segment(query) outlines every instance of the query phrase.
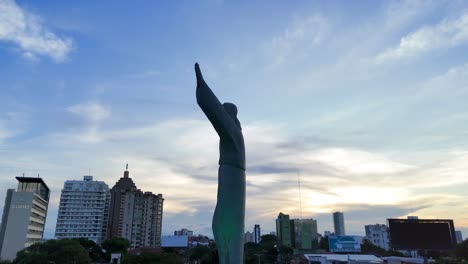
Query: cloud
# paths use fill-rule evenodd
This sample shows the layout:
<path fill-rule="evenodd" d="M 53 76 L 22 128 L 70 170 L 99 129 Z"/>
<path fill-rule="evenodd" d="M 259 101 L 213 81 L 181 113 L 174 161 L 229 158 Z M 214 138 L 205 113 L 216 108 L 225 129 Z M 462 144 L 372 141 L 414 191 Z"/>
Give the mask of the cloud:
<path fill-rule="evenodd" d="M 95 143 L 102 140 L 99 130 L 100 123 L 105 120 L 111 115 L 111 111 L 110 107 L 100 104 L 96 102 L 87 102 L 67 107 L 66 110 L 84 119 L 88 122 L 87 127 L 84 133 L 80 134 L 74 134 L 84 142 L 88 142 Z"/>
<path fill-rule="evenodd" d="M 87 103 L 82 103 L 67 107 L 67 111 L 68 111 L 82 117 L 83 118 L 92 122 L 98 122 L 106 119 L 110 116 L 111 112 L 110 107 L 102 105 L 98 103 L 94 102 L 85 102 Z"/>
<path fill-rule="evenodd" d="M 293 54 L 298 52 L 298 50 L 302 50 L 304 54 L 300 56 L 306 56 L 309 50 L 315 46 L 319 45 L 323 40 L 328 32 L 330 27 L 329 22 L 323 16 L 315 15 L 306 18 L 296 19 L 291 25 L 287 27 L 281 35 L 277 36 L 272 39 L 268 49 L 268 56 L 273 59 L 273 65 L 280 65 L 287 61 Z"/>
<path fill-rule="evenodd" d="M 71 38 L 58 36 L 45 27 L 40 17 L 36 15 L 29 13 L 21 8 L 12 0 L 0 0 L 0 41 L 13 43 L 20 48 L 24 58 L 35 61 L 38 56 L 48 56 L 58 62 L 63 62 L 67 57 L 73 46 Z"/>
<path fill-rule="evenodd" d="M 0 113 L 0 143 L 6 139 L 11 138 L 22 133 L 23 132 L 23 128 L 25 125 L 26 115 L 25 113 L 17 112 L 7 112 L 3 114 Z"/>
<path fill-rule="evenodd" d="M 325 139 L 318 140 L 313 136 L 295 138 L 284 134 L 284 125 L 271 123 L 255 123 L 243 122 L 247 149 L 247 202 L 246 227 L 260 222 L 263 230 L 274 230 L 274 219 L 280 210 L 298 218 L 301 214 L 305 217 L 324 216 L 319 225 L 321 230 L 327 225 L 326 220 L 334 209 L 349 212 L 366 208 L 395 208 L 395 212 L 389 211 L 386 216 L 384 210 L 371 221 L 385 222 L 385 217 L 404 215 L 404 212 L 417 211 L 421 216 L 430 215 L 433 208 L 449 201 L 460 201 L 460 196 L 438 193 L 421 192 L 421 188 L 444 181 L 450 185 L 464 183 L 463 177 L 468 171 L 465 153 L 455 151 L 442 162 L 419 166 L 394 160 L 391 155 L 361 149 L 340 146 L 335 142 Z M 4 163 L 18 168 L 39 166 L 43 169 L 38 170 L 52 189 L 57 199 L 51 202 L 51 213 L 57 206 L 60 189 L 66 179 L 77 179 L 80 172 L 85 173 L 92 167 L 96 180 L 103 180 L 112 186 L 121 176 L 125 163 L 129 162 L 131 175 L 138 187 L 145 191 L 164 194 L 165 200 L 165 223 L 163 227 L 165 234 L 183 226 L 190 219 L 196 232 L 209 232 L 210 221 L 215 203 L 217 184 L 218 137 L 207 120 L 186 119 L 178 118 L 151 123 L 140 127 L 99 127 L 95 132 L 99 140 L 86 145 L 71 131 L 65 131 L 39 139 L 32 140 L 24 143 L 32 150 L 26 159 L 14 152 L 8 154 L 21 157 Z M 68 108 L 70 112 L 75 113 L 91 123 L 97 123 L 111 118 L 110 109 L 98 103 L 83 103 Z M 56 223 L 53 215 L 48 220 L 50 227 Z M 301 178 L 301 196 L 298 189 L 298 178 Z M 72 170 L 74 174 L 65 179 L 62 175 L 69 175 Z M 355 222 L 352 226 L 357 230 L 359 223 Z M 25 147 L 20 144 L 15 146 L 19 149 Z M 453 211 L 454 205 L 446 205 Z M 48 149 L 47 153 L 43 153 L 44 146 Z M 302 211 L 299 201 L 302 196 Z M 298 144 L 302 144 L 301 148 L 294 148 Z M 459 215 L 455 213 L 453 217 L 458 219 Z M 0 174 L 3 166 L 0 162 Z"/>
<path fill-rule="evenodd" d="M 464 13 L 455 19 L 447 19 L 434 26 L 425 26 L 401 38 L 398 47 L 389 49 L 377 55 L 376 58 L 377 62 L 383 62 L 403 58 L 410 57 L 436 49 L 449 48 L 464 44 L 468 41 L 468 13 Z"/>

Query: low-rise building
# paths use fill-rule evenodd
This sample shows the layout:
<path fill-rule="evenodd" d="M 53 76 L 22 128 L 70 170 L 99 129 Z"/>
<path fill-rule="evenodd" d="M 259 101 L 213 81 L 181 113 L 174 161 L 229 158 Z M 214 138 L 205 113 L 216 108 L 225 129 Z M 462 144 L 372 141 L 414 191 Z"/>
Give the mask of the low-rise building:
<path fill-rule="evenodd" d="M 365 228 L 365 234 L 366 234 L 365 238 L 373 244 L 377 246 L 386 250 L 390 250 L 389 230 L 387 225 L 380 224 L 376 224 L 374 225 L 366 225 Z"/>

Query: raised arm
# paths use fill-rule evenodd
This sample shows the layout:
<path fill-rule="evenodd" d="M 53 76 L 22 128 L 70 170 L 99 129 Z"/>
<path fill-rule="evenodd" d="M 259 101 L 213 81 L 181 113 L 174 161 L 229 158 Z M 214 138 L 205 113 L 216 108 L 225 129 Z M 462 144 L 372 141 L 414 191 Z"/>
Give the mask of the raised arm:
<path fill-rule="evenodd" d="M 221 103 L 209 87 L 204 80 L 199 67 L 198 63 L 195 64 L 195 69 L 197 81 L 196 94 L 197 102 L 200 107 L 210 121 L 217 132 L 220 136 L 223 134 L 231 134 L 232 129 L 233 129 L 237 126 L 232 118 L 226 111 Z"/>

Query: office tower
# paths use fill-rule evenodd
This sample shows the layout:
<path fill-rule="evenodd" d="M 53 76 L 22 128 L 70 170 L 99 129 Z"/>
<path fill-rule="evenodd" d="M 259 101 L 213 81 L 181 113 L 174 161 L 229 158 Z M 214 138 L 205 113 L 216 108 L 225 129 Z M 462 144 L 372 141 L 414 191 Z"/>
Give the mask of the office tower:
<path fill-rule="evenodd" d="M 365 225 L 365 229 L 366 239 L 375 245 L 386 250 L 390 250 L 389 232 L 388 228 L 386 225 L 380 224 L 376 224 L 374 225 Z"/>
<path fill-rule="evenodd" d="M 455 232 L 457 243 L 461 243 L 463 242 L 463 238 L 462 233 L 461 231 L 455 231 Z"/>
<path fill-rule="evenodd" d="M 255 224 L 254 229 L 254 233 L 253 233 L 254 235 L 253 242 L 257 244 L 260 243 L 261 237 L 261 231 L 260 226 L 259 224 Z"/>
<path fill-rule="evenodd" d="M 12 260 L 16 258 L 16 253 L 26 247 L 38 242 L 42 241 L 48 206 L 50 191 L 44 181 L 38 177 L 26 177 L 16 177 L 18 184 L 17 190 L 9 189 L 7 191 L 0 230 L 0 258 L 6 260 Z"/>
<path fill-rule="evenodd" d="M 93 181 L 93 176 L 84 176 L 83 181 L 75 180 L 69 180 L 65 182 L 61 194 L 58 214 L 55 235 L 56 239 L 73 238 L 83 237 L 93 241 L 99 244 L 105 239 L 107 224 L 110 194 L 108 185 L 102 181 Z"/>
<path fill-rule="evenodd" d="M 317 221 L 313 219 L 290 219 L 291 236 L 292 246 L 297 249 L 312 249 L 317 247 L 318 245 Z"/>
<path fill-rule="evenodd" d="M 344 236 L 345 234 L 345 233 L 344 214 L 341 212 L 334 212 L 333 214 L 333 218 L 335 235 L 338 236 Z"/>
<path fill-rule="evenodd" d="M 280 212 L 277 219 L 276 220 L 276 229 L 277 237 L 279 245 L 291 247 L 292 246 L 291 239 L 291 235 L 290 222 L 289 215 L 284 214 Z"/>
<path fill-rule="evenodd" d="M 109 222 L 107 230 L 107 238 L 118 237 L 128 238 L 131 248 L 148 247 L 160 247 L 161 243 L 161 233 L 163 210 L 163 199 L 162 194 L 155 195 L 150 192 L 143 192 L 137 188 L 132 179 L 129 176 L 128 163 L 124 174 L 110 191 L 111 197 L 109 215 Z"/>

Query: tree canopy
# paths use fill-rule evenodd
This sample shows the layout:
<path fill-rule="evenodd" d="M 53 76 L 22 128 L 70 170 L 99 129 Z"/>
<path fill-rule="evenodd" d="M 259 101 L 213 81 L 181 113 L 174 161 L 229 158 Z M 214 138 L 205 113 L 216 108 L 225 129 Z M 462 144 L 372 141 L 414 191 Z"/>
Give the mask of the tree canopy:
<path fill-rule="evenodd" d="M 50 264 L 54 263 L 59 264 L 88 264 L 92 262 L 86 250 L 77 240 L 63 239 L 61 240 L 48 240 L 42 243 L 36 243 L 18 252 L 17 257 L 14 263 L 23 264 Z"/>

